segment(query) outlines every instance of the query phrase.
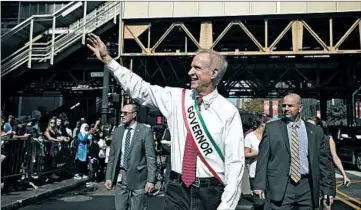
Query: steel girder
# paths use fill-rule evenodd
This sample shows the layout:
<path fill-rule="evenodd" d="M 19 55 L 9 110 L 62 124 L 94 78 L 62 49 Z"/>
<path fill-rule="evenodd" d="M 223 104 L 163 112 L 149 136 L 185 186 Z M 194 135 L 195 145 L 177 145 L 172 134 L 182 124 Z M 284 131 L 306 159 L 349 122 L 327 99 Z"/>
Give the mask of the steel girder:
<path fill-rule="evenodd" d="M 185 19 L 178 19 L 147 20 L 138 21 L 134 20 L 126 20 L 122 25 L 123 29 L 121 34 L 120 53 L 121 56 L 190 56 L 195 54 L 197 50 L 203 48 L 216 50 L 227 56 L 233 56 L 240 55 L 244 56 L 259 55 L 318 55 L 357 54 L 361 53 L 361 19 L 359 13 L 350 13 L 340 17 L 330 14 L 327 18 L 308 15 L 302 15 L 290 17 L 284 16 L 261 17 L 245 18 L 247 17 L 221 18 L 210 18 L 207 20 L 194 18 L 193 20 Z"/>
<path fill-rule="evenodd" d="M 284 60 L 277 62 L 254 59 L 251 62 L 247 61 L 240 62 L 239 59 L 229 58 L 229 66 L 222 83 L 218 87 L 226 97 L 277 97 L 287 92 L 299 92 L 305 97 L 319 98 L 321 92 L 337 98 L 343 98 L 349 90 L 353 90 L 361 84 L 361 74 L 357 72 L 361 66 L 361 61 L 356 59 L 336 60 L 317 60 L 317 59 L 298 61 L 288 61 Z M 137 74 L 150 83 L 163 86 L 189 87 L 189 76 L 187 75 L 191 61 L 190 57 L 161 56 L 155 57 L 130 57 L 123 59 L 124 64 Z"/>
<path fill-rule="evenodd" d="M 25 95 L 37 95 L 41 96 L 45 91 L 50 92 L 60 92 L 65 95 L 69 94 L 78 95 L 88 95 L 97 96 L 101 97 L 101 93 L 103 86 L 103 77 L 91 77 L 91 71 L 101 72 L 103 68 L 100 66 L 97 70 L 75 69 L 62 70 L 50 71 L 31 71 L 27 72 L 22 76 L 18 79 L 17 84 L 20 84 L 16 88 L 20 94 Z M 117 83 L 114 78 L 110 78 L 110 88 L 117 88 Z"/>
<path fill-rule="evenodd" d="M 219 18 L 211 21 L 197 20 L 178 22 L 173 22 L 169 19 L 160 21 L 150 20 L 146 23 L 133 20 L 128 20 L 119 26 L 125 28 L 121 34 L 120 53 L 123 63 L 147 81 L 162 86 L 175 86 L 186 87 L 189 80 L 187 75 L 192 56 L 199 48 L 210 48 L 220 51 L 227 56 L 230 65 L 223 82 L 218 87 L 224 94 L 230 97 L 276 97 L 284 92 L 295 91 L 302 93 L 310 97 L 318 98 L 320 93 L 332 94 L 336 97 L 344 98 L 347 89 L 353 90 L 360 85 L 361 76 L 360 53 L 360 34 L 356 29 L 360 24 L 360 18 L 354 15 L 338 17 L 331 16 L 326 18 L 314 18 L 306 17 L 297 19 L 284 17 L 276 19 L 269 18 L 265 20 L 254 18 L 250 19 L 233 17 L 232 20 Z M 36 87 L 40 90 L 67 89 L 90 82 L 92 87 L 100 87 L 102 78 L 84 78 L 78 69 L 88 69 L 82 65 L 69 67 L 70 74 L 62 72 L 59 79 L 59 75 L 47 86 L 35 79 L 32 87 L 27 80 L 25 89 L 31 91 Z M 93 71 L 102 71 L 102 66 L 97 70 L 93 66 Z M 90 73 L 86 73 L 86 77 L 89 77 Z M 321 43 L 329 43 L 325 45 Z"/>
<path fill-rule="evenodd" d="M 228 97 L 276 97 L 285 92 L 296 91 L 313 98 L 319 98 L 320 93 L 345 98 L 346 92 L 356 88 L 361 83 L 361 76 L 358 72 L 361 49 L 361 21 L 359 13 L 345 13 L 341 15 L 330 14 L 320 17 L 312 15 L 260 17 L 239 17 L 194 19 L 130 20 L 126 20 L 119 26 L 124 28 L 120 35 L 119 52 L 126 64 L 132 61 L 133 71 L 139 74 L 146 80 L 159 85 L 187 86 L 188 78 L 186 73 L 189 69 L 191 58 L 198 50 L 203 48 L 216 50 L 226 56 L 230 64 L 223 83 L 218 86 Z"/>

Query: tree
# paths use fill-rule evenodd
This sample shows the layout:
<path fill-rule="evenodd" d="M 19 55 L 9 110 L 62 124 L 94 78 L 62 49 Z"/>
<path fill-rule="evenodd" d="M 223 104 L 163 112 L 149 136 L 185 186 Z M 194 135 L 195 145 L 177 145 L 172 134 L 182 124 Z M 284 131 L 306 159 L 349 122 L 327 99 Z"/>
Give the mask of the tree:
<path fill-rule="evenodd" d="M 244 102 L 244 108 L 249 111 L 252 112 L 256 112 L 263 113 L 264 111 L 264 105 L 263 100 L 259 99 L 251 99 L 248 101 Z"/>
<path fill-rule="evenodd" d="M 347 125 L 347 113 L 346 106 L 342 103 L 337 103 L 334 105 L 332 105 L 328 108 L 327 113 L 327 124 L 330 125 L 338 126 L 341 125 Z"/>

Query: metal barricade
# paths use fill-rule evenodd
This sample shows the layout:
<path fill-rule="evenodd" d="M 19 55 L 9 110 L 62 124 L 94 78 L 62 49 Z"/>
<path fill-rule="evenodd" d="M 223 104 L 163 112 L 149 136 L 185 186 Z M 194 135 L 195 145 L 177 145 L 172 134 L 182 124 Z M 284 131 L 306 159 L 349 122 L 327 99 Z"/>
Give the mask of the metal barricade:
<path fill-rule="evenodd" d="M 42 138 L 23 137 L 21 138 L 11 138 L 8 136 L 3 136 L 1 139 L 1 154 L 5 156 L 5 158 L 1 163 L 1 180 L 5 182 L 8 179 L 17 180 L 21 179 L 24 183 L 40 177 L 46 177 L 60 171 L 69 172 L 74 164 L 74 156 L 69 142 L 54 142 L 46 141 Z"/>
<path fill-rule="evenodd" d="M 34 139 L 32 145 L 32 159 L 31 168 L 30 172 L 31 176 L 46 176 L 61 171 L 67 171 L 73 166 L 74 160 L 70 146 L 70 143 L 66 142 L 55 142 L 47 141 L 36 139 Z"/>
<path fill-rule="evenodd" d="M 28 146 L 30 143 L 29 138 L 11 138 L 7 136 L 1 138 L 1 154 L 5 156 L 4 160 L 1 164 L 1 179 L 3 180 L 9 178 L 13 178 L 22 177 L 26 176 L 27 162 Z"/>

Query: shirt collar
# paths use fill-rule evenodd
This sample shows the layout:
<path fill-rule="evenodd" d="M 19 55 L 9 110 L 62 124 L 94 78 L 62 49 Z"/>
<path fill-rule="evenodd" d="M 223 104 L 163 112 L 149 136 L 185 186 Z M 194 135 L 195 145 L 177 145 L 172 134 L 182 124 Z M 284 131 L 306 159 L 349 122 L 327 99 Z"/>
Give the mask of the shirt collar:
<path fill-rule="evenodd" d="M 132 130 L 136 130 L 135 129 L 137 125 L 137 122 L 136 122 L 130 126 L 124 128 L 127 128 L 125 129 L 131 128 Z"/>
<path fill-rule="evenodd" d="M 205 96 L 202 97 L 205 108 L 209 107 L 214 100 L 216 99 L 219 94 L 217 88 L 209 94 Z M 193 89 L 193 93 L 195 97 L 198 97 L 198 93 L 194 90 Z"/>
<path fill-rule="evenodd" d="M 302 119 L 299 119 L 297 122 L 293 122 L 289 120 L 287 120 L 287 126 L 290 128 L 292 128 L 292 125 L 295 124 L 298 129 L 302 124 L 303 126 L 304 122 Z"/>

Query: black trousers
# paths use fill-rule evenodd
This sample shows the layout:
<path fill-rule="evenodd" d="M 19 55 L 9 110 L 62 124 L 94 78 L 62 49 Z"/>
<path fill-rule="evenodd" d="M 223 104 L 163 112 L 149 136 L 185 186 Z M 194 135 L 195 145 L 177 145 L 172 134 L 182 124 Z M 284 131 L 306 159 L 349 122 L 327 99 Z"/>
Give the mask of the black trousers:
<path fill-rule="evenodd" d="M 219 205 L 220 206 L 222 193 L 224 192 L 224 186 L 218 182 L 216 178 L 200 178 L 201 182 L 200 181 L 199 187 L 192 185 L 189 188 L 185 186 L 181 179 L 181 175 L 171 170 L 170 175 L 165 191 L 165 197 L 164 210 L 216 210 Z"/>
<path fill-rule="evenodd" d="M 301 180 L 296 184 L 289 178 L 286 188 L 286 191 L 283 200 L 277 202 L 275 201 L 271 201 L 271 206 L 272 210 L 291 210 L 295 208 L 301 210 L 314 210 L 314 206 L 315 206 L 313 202 L 311 188 L 312 188 L 311 183 L 309 178 L 301 178 Z"/>
<path fill-rule="evenodd" d="M 87 161 L 83 161 L 85 162 L 78 160 L 80 159 L 76 159 L 75 162 L 75 173 L 81 175 L 87 175 Z"/>

